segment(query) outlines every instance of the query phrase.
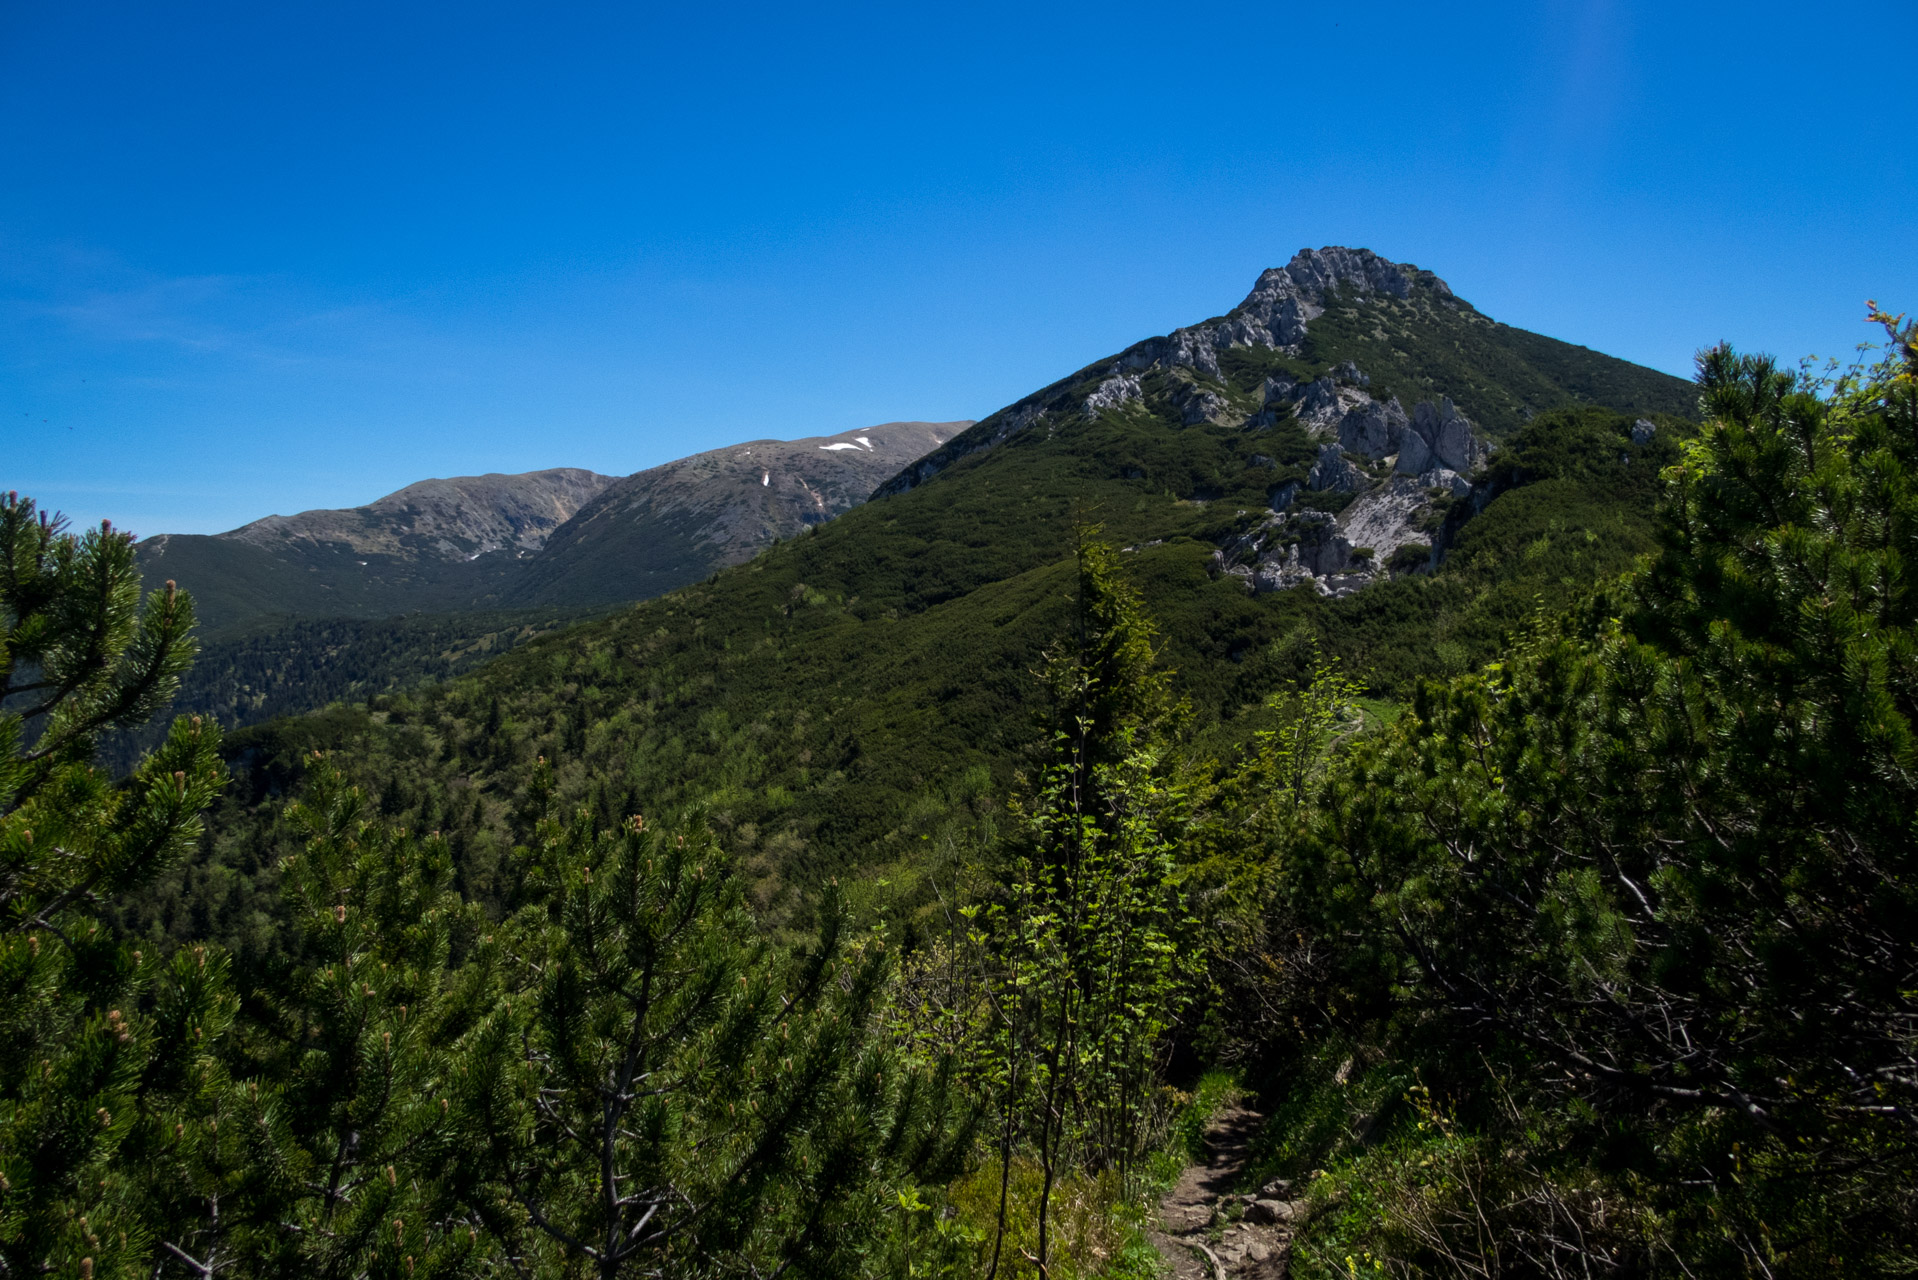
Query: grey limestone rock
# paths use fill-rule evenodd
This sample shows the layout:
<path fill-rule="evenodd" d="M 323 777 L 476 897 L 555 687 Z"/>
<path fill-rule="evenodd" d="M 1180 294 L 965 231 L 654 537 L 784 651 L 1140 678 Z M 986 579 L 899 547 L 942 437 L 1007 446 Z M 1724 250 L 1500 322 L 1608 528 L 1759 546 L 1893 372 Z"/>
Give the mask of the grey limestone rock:
<path fill-rule="evenodd" d="M 1432 438 L 1433 453 L 1444 466 L 1461 473 L 1473 471 L 1483 462 L 1486 450 L 1473 431 L 1472 424 L 1456 408 L 1450 398 L 1442 398 L 1437 411 L 1437 421 Z"/>
<path fill-rule="evenodd" d="M 1299 541 L 1292 550 L 1296 555 L 1296 563 L 1316 575 L 1322 576 L 1342 571 L 1351 561 L 1352 543 L 1343 536 L 1337 517 L 1327 513 L 1303 510 L 1291 519 L 1299 534 Z"/>
<path fill-rule="evenodd" d="M 1339 422 L 1338 443 L 1348 452 L 1376 460 L 1397 452 L 1410 420 L 1395 397 L 1382 403 L 1371 399 L 1347 412 Z"/>
<path fill-rule="evenodd" d="M 1363 493 L 1340 513 L 1342 532 L 1353 544 L 1372 548 L 1374 552 L 1369 569 L 1374 573 L 1382 573 L 1396 551 L 1409 543 L 1426 547 L 1425 535 L 1418 528 L 1421 516 L 1429 501 L 1429 489 L 1421 477 L 1395 475 L 1385 483 Z"/>
<path fill-rule="evenodd" d="M 1214 390 L 1186 382 L 1179 382 L 1168 395 L 1172 405 L 1179 410 L 1182 426 L 1192 426 L 1206 421 L 1226 423 L 1235 419 L 1228 402 Z"/>
<path fill-rule="evenodd" d="M 1308 475 L 1307 484 L 1312 490 L 1360 493 L 1367 485 L 1367 479 L 1363 472 L 1347 458 L 1338 443 L 1328 443 L 1321 446 L 1318 458 Z"/>
<path fill-rule="evenodd" d="M 1294 410 L 1301 422 L 1311 427 L 1326 428 L 1334 425 L 1343 412 L 1339 399 L 1336 384 L 1328 377 L 1322 377 L 1306 386 L 1297 397 Z"/>
<path fill-rule="evenodd" d="M 1636 445 L 1644 445 L 1653 439 L 1657 430 L 1656 424 L 1644 418 L 1640 418 L 1635 421 L 1630 429 L 1631 440 Z"/>
<path fill-rule="evenodd" d="M 1473 485 L 1457 472 L 1444 468 L 1435 468 L 1419 475 L 1417 482 L 1426 489 L 1444 489 L 1457 498 L 1469 495 L 1473 490 Z"/>
<path fill-rule="evenodd" d="M 1289 482 L 1272 492 L 1268 500 L 1268 506 L 1275 512 L 1284 512 L 1289 508 L 1298 491 L 1299 487 L 1298 482 Z"/>
<path fill-rule="evenodd" d="M 1369 387 L 1370 379 L 1349 359 L 1332 368 L 1329 375 L 1337 382 L 1362 387 Z"/>
<path fill-rule="evenodd" d="M 1403 435 L 1396 471 L 1404 475 L 1420 475 L 1436 466 L 1462 473 L 1474 472 L 1483 462 L 1488 449 L 1475 434 L 1471 423 L 1448 398 L 1441 398 L 1440 403 L 1420 402 L 1414 408 L 1410 425 Z"/>
<path fill-rule="evenodd" d="M 1116 408 L 1130 401 L 1140 400 L 1142 394 L 1139 378 L 1124 374 L 1116 374 L 1105 379 L 1085 400 L 1085 410 L 1088 416 L 1093 416 L 1104 410 Z"/>
<path fill-rule="evenodd" d="M 1344 535 L 1336 516 L 1313 509 L 1287 514 L 1274 514 L 1256 527 L 1227 541 L 1213 556 L 1222 573 L 1241 578 L 1253 593 L 1272 592 L 1310 583 L 1323 594 L 1333 594 L 1337 576 L 1345 573 L 1352 561 L 1352 544 Z"/>
<path fill-rule="evenodd" d="M 1246 1208 L 1244 1217 L 1249 1221 L 1276 1225 L 1290 1223 L 1300 1216 L 1303 1206 L 1296 1206 L 1291 1202 L 1275 1199 L 1258 1199 Z"/>
<path fill-rule="evenodd" d="M 1399 475 L 1419 475 L 1429 468 L 1433 457 L 1431 447 L 1427 439 L 1409 428 L 1403 434 L 1395 470 Z"/>

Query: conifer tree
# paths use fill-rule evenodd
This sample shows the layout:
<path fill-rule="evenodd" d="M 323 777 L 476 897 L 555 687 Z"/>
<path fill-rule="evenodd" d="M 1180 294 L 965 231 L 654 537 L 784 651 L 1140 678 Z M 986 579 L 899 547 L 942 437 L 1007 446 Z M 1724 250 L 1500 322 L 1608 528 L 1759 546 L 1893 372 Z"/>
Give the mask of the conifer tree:
<path fill-rule="evenodd" d="M 298 964 L 256 996 L 258 1008 L 236 1053 L 203 1069 L 186 1140 L 173 1152 L 156 1215 L 175 1226 L 160 1268 L 198 1274 L 425 1277 L 467 1274 L 486 1253 L 479 1231 L 447 1193 L 443 1176 L 451 1127 L 448 1072 L 452 1042 L 479 1017 L 492 995 L 488 954 L 454 966 L 455 943 L 471 948 L 482 918 L 450 890 L 452 864 L 437 832 L 423 839 L 372 818 L 360 794 L 328 759 L 316 757 L 288 819 L 307 839 L 280 867 L 289 925 L 299 933 Z"/>
<path fill-rule="evenodd" d="M 858 1275 L 861 1250 L 887 1199 L 915 1176 L 944 1176 L 964 1142 L 948 1133 L 945 1098 L 935 1082 L 911 1071 L 875 1036 L 876 1010 L 886 991 L 888 959 L 879 938 L 850 938 L 834 892 L 821 903 L 818 942 L 787 960 L 761 939 L 715 841 L 698 821 L 668 835 L 635 816 L 616 832 L 598 832 L 583 812 L 571 824 L 542 819 L 525 883 L 533 903 L 496 933 L 507 994 L 466 1040 L 455 1083 L 459 1192 L 518 1274 L 583 1273 L 597 1276 Z"/>
<path fill-rule="evenodd" d="M 1306 832 L 1283 853 L 1281 911 L 1338 955 L 1321 1002 L 1383 1016 L 1406 1004 L 1447 1051 L 1429 1080 L 1457 1079 L 1462 1062 L 1495 1063 L 1500 1096 L 1560 1117 L 1577 1141 L 1629 1153 L 1624 1194 L 1654 1197 L 1657 1247 L 1687 1274 L 1908 1274 L 1914 1217 L 1909 1193 L 1918 1168 L 1918 742 L 1918 338 L 1913 326 L 1879 315 L 1892 339 L 1884 361 L 1826 385 L 1720 346 L 1699 357 L 1705 429 L 1672 473 L 1657 557 L 1571 618 L 1540 625 L 1502 665 L 1422 691 L 1392 735 L 1359 744 L 1325 789 Z M 1621 1268 L 1655 1246 L 1615 1234 L 1630 1215 L 1555 1212 L 1552 1223 L 1491 1222 L 1488 1232 L 1531 1235 L 1592 1271 Z M 1515 1208 L 1546 1201 L 1517 1193 L 1493 1199 Z"/>
<path fill-rule="evenodd" d="M 114 786 L 91 761 L 100 734 L 145 722 L 167 703 L 193 653 L 191 602 L 170 583 L 142 601 L 131 536 L 103 524 L 78 536 L 13 492 L 0 501 L 0 1274 L 132 1275 L 140 1272 L 152 1243 L 142 1209 L 140 1170 L 120 1155 L 131 1139 L 147 1140 L 171 1103 L 163 1086 L 178 1082 L 232 1012 L 218 966 L 173 965 L 120 944 L 97 918 L 101 902 L 144 884 L 188 851 L 200 832 L 200 816 L 224 778 L 213 726 L 179 718 L 163 744 L 122 785 Z"/>

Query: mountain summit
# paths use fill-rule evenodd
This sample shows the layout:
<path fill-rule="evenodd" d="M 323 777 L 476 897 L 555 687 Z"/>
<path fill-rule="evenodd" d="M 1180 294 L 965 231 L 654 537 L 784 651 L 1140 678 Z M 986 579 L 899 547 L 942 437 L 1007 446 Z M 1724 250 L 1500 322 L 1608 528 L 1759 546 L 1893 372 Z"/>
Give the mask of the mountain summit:
<path fill-rule="evenodd" d="M 905 469 L 881 488 L 880 496 L 905 492 L 973 453 L 989 450 L 1041 423 L 1049 426 L 1149 401 L 1187 427 L 1203 421 L 1229 425 L 1271 425 L 1282 400 L 1270 386 L 1239 387 L 1255 367 L 1295 386 L 1312 383 L 1340 364 L 1362 368 L 1384 400 L 1395 394 L 1410 404 L 1444 395 L 1492 441 L 1508 434 L 1538 412 L 1566 403 L 1599 403 L 1630 412 L 1690 412 L 1690 384 L 1627 362 L 1493 321 L 1472 307 L 1432 271 L 1386 259 L 1370 249 L 1329 246 L 1298 251 L 1285 266 L 1263 270 L 1244 300 L 1225 315 L 1142 341 L 1005 407 Z"/>

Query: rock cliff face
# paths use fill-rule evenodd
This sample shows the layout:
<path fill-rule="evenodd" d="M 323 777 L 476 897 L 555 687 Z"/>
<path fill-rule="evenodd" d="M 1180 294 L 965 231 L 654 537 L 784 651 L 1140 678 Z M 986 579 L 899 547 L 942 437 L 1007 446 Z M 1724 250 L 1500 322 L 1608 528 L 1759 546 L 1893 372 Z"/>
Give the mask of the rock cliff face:
<path fill-rule="evenodd" d="M 1309 508 L 1274 512 L 1247 531 L 1225 542 L 1213 556 L 1218 572 L 1239 578 L 1255 594 L 1304 586 L 1328 596 L 1346 596 L 1396 572 L 1417 572 L 1429 567 L 1431 547 L 1418 525 L 1434 499 L 1433 477 L 1394 476 L 1364 492 L 1337 515 Z"/>
<path fill-rule="evenodd" d="M 1310 436 L 1322 442 L 1305 482 L 1306 492 L 1358 494 L 1337 516 L 1311 509 L 1289 512 L 1298 491 L 1288 485 L 1273 502 L 1273 515 L 1221 547 L 1214 559 L 1222 572 L 1240 576 L 1255 593 L 1310 584 L 1324 594 L 1345 595 L 1394 572 L 1418 572 L 1432 567 L 1431 546 L 1422 530 L 1440 500 L 1465 498 L 1474 491 L 1470 476 L 1483 465 L 1491 448 L 1449 398 L 1417 402 L 1409 416 L 1395 396 L 1381 402 L 1370 395 L 1371 378 L 1347 360 L 1303 387 L 1279 378 L 1264 383 L 1265 408 L 1247 426 L 1272 426 L 1289 411 Z"/>
<path fill-rule="evenodd" d="M 1380 403 L 1369 394 L 1370 379 L 1349 361 L 1303 387 L 1269 379 L 1265 386 L 1266 414 L 1275 418 L 1288 407 L 1310 435 L 1323 441 L 1305 482 L 1307 492 L 1358 494 L 1338 515 L 1310 509 L 1289 512 L 1298 491 L 1289 485 L 1274 498 L 1273 513 L 1248 532 L 1228 541 L 1214 556 L 1220 571 L 1241 577 L 1255 593 L 1310 585 L 1324 594 L 1345 595 L 1394 572 L 1419 572 L 1431 567 L 1433 555 L 1423 528 L 1439 500 L 1467 498 L 1475 488 L 1468 477 L 1482 466 L 1491 448 L 1449 398 L 1418 402 L 1409 416 L 1395 397 Z M 1383 479 L 1361 463 L 1391 467 Z"/>

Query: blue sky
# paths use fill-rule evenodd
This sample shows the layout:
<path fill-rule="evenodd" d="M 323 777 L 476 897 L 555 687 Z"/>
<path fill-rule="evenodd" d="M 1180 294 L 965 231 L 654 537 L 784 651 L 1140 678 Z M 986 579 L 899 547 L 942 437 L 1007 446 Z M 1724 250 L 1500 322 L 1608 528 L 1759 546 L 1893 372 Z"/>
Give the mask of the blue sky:
<path fill-rule="evenodd" d="M 1131 341 L 1229 309 L 1258 274 L 1305 245 L 1356 244 L 1433 269 L 1493 317 L 1683 374 L 1696 347 L 1720 338 L 1787 356 L 1850 354 L 1866 298 L 1918 311 L 1918 155 L 1907 108 L 1918 11 L 1910 2 L 1805 6 L 1557 0 L 1512 5 L 782 6 L 0 2 L 0 481 L 88 521 L 107 516 L 139 533 L 219 531 L 272 512 L 359 504 L 422 477 L 575 465 L 617 474 L 744 438 L 818 434 L 891 419 L 976 417 Z"/>

